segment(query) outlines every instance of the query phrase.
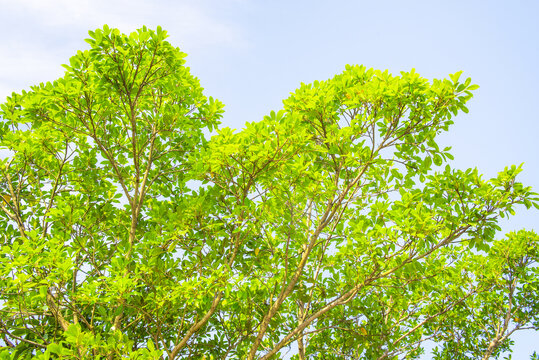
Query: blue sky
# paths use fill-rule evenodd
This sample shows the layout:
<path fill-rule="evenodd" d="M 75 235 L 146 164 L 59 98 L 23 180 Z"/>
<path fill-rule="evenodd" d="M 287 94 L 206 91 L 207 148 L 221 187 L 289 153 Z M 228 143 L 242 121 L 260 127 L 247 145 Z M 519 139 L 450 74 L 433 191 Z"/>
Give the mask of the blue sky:
<path fill-rule="evenodd" d="M 0 102 L 13 91 L 19 91 L 36 83 L 54 80 L 63 74 L 62 64 L 79 49 L 87 48 L 85 41 L 88 30 L 108 25 L 127 33 L 143 25 L 155 28 L 158 24 L 170 33 L 169 41 L 188 53 L 188 65 L 201 82 L 207 94 L 218 98 L 227 105 L 222 125 L 240 129 L 246 121 L 257 121 L 270 111 L 280 109 L 282 100 L 302 82 L 326 79 L 344 70 L 345 64 L 361 64 L 395 73 L 413 68 L 425 78 L 441 78 L 460 70 L 481 87 L 469 104 L 470 113 L 458 116 L 452 129 L 441 137 L 441 144 L 453 147 L 454 166 L 460 168 L 476 167 L 489 178 L 508 165 L 525 163 L 521 181 L 539 191 L 539 116 L 537 108 L 539 101 L 539 1 L 460 0 L 446 1 L 382 0 L 378 1 L 222 0 L 177 1 L 159 0 L 0 0 Z M 505 231 L 522 228 L 539 230 L 537 212 L 521 209 L 514 218 L 502 223 Z M 531 352 L 539 349 L 538 335 L 526 332 L 516 337 L 514 359 L 528 359 Z"/>

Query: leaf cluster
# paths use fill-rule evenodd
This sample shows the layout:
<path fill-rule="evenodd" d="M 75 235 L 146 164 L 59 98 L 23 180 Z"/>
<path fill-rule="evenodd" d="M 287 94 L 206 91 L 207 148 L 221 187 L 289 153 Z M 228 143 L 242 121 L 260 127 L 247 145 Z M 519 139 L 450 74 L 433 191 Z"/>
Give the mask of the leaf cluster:
<path fill-rule="evenodd" d="M 538 235 L 524 230 L 497 237 L 499 218 L 513 215 L 518 205 L 539 208 L 537 193 L 515 180 L 522 167 L 510 165 L 492 179 L 484 179 L 476 169 L 458 170 L 449 166 L 450 148 L 439 148 L 437 136 L 448 129 L 459 111 L 467 112 L 466 103 L 478 87 L 457 73 L 447 79 L 428 81 L 412 70 L 398 75 L 352 65 L 331 79 L 302 85 L 283 102 L 283 108 L 238 131 L 218 127 L 224 105 L 204 94 L 200 84 L 185 65 L 185 54 L 166 41 L 166 31 L 142 28 L 127 36 L 106 26 L 90 33 L 89 49 L 72 56 L 62 78 L 13 95 L 1 106 L 0 145 L 9 155 L 0 161 L 0 343 L 0 358 L 283 359 L 290 348 L 298 349 L 293 359 L 418 359 L 429 339 L 439 345 L 434 352 L 435 359 L 488 359 L 510 349 L 510 336 L 520 329 L 538 329 Z M 210 140 L 204 136 L 215 130 Z"/>

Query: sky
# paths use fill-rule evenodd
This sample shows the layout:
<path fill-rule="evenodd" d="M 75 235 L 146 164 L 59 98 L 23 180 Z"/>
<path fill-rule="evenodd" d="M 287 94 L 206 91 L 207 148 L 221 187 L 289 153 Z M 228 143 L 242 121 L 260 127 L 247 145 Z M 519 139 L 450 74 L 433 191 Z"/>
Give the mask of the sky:
<path fill-rule="evenodd" d="M 154 29 L 159 25 L 169 32 L 169 41 L 188 54 L 187 64 L 205 89 L 206 93 L 221 100 L 226 106 L 222 125 L 240 130 L 246 122 L 259 121 L 272 110 L 281 110 L 283 100 L 302 83 L 327 79 L 343 71 L 346 64 L 360 64 L 396 74 L 413 69 L 427 79 L 440 78 L 461 70 L 480 88 L 468 105 L 470 113 L 457 116 L 450 132 L 439 137 L 441 146 L 452 146 L 455 159 L 451 166 L 463 169 L 477 167 L 488 179 L 508 165 L 525 163 L 519 180 L 539 192 L 539 113 L 536 108 L 539 103 L 539 1 L 457 0 L 448 1 L 428 0 L 329 1 L 275 0 L 176 0 L 0 0 L 0 103 L 13 91 L 18 92 L 40 82 L 52 81 L 62 76 L 64 63 L 80 49 L 86 49 L 88 32 L 107 24 L 128 33 L 144 25 Z M 525 228 L 539 230 L 537 223 L 539 212 L 520 208 L 512 219 L 502 222 L 503 231 Z M 527 359 L 534 350 L 539 350 L 539 335 L 524 332 L 515 337 L 514 359 Z"/>

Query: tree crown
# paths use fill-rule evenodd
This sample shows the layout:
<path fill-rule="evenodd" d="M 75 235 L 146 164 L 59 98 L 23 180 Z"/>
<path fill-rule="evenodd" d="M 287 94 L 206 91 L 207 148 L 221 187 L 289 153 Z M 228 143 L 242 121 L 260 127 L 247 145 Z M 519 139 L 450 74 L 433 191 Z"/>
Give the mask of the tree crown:
<path fill-rule="evenodd" d="M 283 102 L 284 107 L 239 131 L 218 127 L 224 105 L 205 94 L 185 63 L 185 54 L 166 41 L 166 31 L 142 28 L 128 35 L 106 27 L 90 32 L 89 49 L 72 56 L 62 78 L 13 95 L 1 106 L 0 146 L 9 152 L 0 162 L 0 221 L 2 248 L 0 259 L 0 311 L 1 358 L 25 358 L 258 359 L 285 358 L 286 349 L 296 348 L 295 359 L 380 359 L 419 358 L 424 340 L 436 341 L 435 359 L 494 358 L 510 348 L 510 335 L 520 329 L 538 328 L 538 236 L 532 231 L 517 231 L 497 240 L 498 218 L 512 215 L 517 205 L 539 208 L 538 195 L 515 180 L 522 167 L 508 166 L 494 178 L 485 180 L 476 169 L 456 170 L 449 165 L 450 148 L 440 149 L 435 138 L 449 127 L 478 87 L 457 73 L 447 79 L 428 81 L 413 70 L 396 75 L 352 65 L 330 80 L 303 84 Z M 209 141 L 204 135 L 216 131 Z"/>

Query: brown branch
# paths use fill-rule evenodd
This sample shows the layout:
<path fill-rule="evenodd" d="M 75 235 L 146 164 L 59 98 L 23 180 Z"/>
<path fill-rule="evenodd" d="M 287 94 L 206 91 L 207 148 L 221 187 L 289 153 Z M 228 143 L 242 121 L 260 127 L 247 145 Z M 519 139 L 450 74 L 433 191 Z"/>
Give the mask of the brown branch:
<path fill-rule="evenodd" d="M 61 327 L 63 331 L 67 331 L 69 326 L 69 324 L 65 319 L 62 314 L 59 308 L 59 305 L 56 298 L 49 289 L 47 292 L 46 299 L 47 304 L 51 312 L 55 318 L 57 322 Z"/>

